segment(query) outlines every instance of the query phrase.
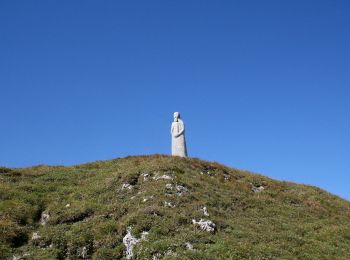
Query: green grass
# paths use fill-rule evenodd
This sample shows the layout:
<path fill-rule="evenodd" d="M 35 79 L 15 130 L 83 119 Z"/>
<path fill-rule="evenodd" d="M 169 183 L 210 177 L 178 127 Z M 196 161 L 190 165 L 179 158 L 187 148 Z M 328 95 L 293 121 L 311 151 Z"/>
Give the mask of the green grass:
<path fill-rule="evenodd" d="M 125 248 L 122 241 L 127 231 L 127 227 L 131 226 L 133 235 L 139 238 L 144 230 L 150 233 L 147 238 L 135 246 L 134 251 L 134 259 L 151 259 L 156 256 L 160 259 L 350 259 L 350 203 L 319 188 L 286 182 L 276 181 L 263 176 L 196 159 L 154 155 L 122 158 L 108 161 L 100 161 L 71 167 L 51 166 L 39 166 L 23 169 L 0 168 L 0 259 L 12 259 L 13 255 L 28 259 L 123 259 Z M 206 232 L 192 224 L 192 219 L 202 219 L 212 220 L 216 226 L 215 232 Z M 189 190 L 179 197 L 175 189 L 176 184 L 184 186 Z M 43 212 L 51 215 L 45 226 L 40 224 L 40 218 Z M 173 180 L 155 179 L 151 177 L 164 175 L 172 176 Z M 251 190 L 253 186 L 262 186 L 266 189 L 257 193 Z M 134 184 L 132 189 L 122 189 L 124 183 Z M 210 215 L 205 217 L 201 209 L 205 205 Z M 187 241 L 193 245 L 194 250 L 187 250 L 186 245 Z M 38 232 L 39 239 L 31 239 L 34 232 Z M 150 177 L 144 181 L 143 173 L 148 173 Z M 174 207 L 166 207 L 164 202 L 170 202 Z M 173 189 L 166 188 L 166 184 L 172 184 Z"/>

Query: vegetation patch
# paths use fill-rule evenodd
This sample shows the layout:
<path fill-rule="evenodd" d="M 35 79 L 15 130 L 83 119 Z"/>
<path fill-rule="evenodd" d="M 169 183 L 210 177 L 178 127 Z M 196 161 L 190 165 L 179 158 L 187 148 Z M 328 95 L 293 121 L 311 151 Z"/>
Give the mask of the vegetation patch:
<path fill-rule="evenodd" d="M 79 165 L 70 167 L 42 165 L 23 169 L 0 168 L 0 259 L 54 259 L 258 259 L 350 259 L 350 202 L 315 187 L 273 180 L 263 176 L 226 167 L 217 163 L 197 159 L 155 155 L 128 157 Z"/>

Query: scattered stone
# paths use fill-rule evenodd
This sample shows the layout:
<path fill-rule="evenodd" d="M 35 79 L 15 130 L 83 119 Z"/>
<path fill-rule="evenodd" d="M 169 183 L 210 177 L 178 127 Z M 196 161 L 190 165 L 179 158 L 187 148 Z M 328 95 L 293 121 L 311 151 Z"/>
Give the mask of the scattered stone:
<path fill-rule="evenodd" d="M 17 256 L 13 255 L 11 260 L 17 260 L 28 259 L 26 258 L 30 256 L 30 254 L 28 253 L 26 253 L 21 256 Z"/>
<path fill-rule="evenodd" d="M 187 193 L 188 191 L 189 190 L 185 187 L 181 185 L 176 185 L 176 187 L 177 195 L 180 196 L 184 193 Z"/>
<path fill-rule="evenodd" d="M 158 252 L 159 253 L 155 253 L 152 257 L 152 260 L 156 260 L 161 259 L 165 257 L 170 256 L 176 257 L 178 256 L 177 253 L 174 252 L 170 249 L 164 253 L 163 254 Z"/>
<path fill-rule="evenodd" d="M 265 189 L 262 185 L 258 185 L 256 186 L 252 184 L 251 183 L 252 187 L 252 191 L 256 193 L 263 191 Z"/>
<path fill-rule="evenodd" d="M 41 237 L 38 232 L 34 232 L 32 235 L 32 239 L 31 237 L 32 240 L 37 240 L 41 238 Z"/>
<path fill-rule="evenodd" d="M 47 248 L 49 246 L 47 242 L 46 243 L 44 239 L 42 239 L 42 238 L 39 234 L 39 232 L 33 232 L 31 239 L 31 243 L 35 246 L 41 248 Z"/>
<path fill-rule="evenodd" d="M 192 251 L 193 249 L 194 251 L 193 246 L 190 242 L 186 242 L 185 245 L 187 249 Z"/>
<path fill-rule="evenodd" d="M 207 207 L 203 207 L 201 210 L 205 216 L 209 216 L 209 214 L 207 210 Z"/>
<path fill-rule="evenodd" d="M 66 204 L 65 207 L 68 208 L 70 207 L 70 204 Z"/>
<path fill-rule="evenodd" d="M 157 260 L 161 257 L 163 256 L 159 253 L 157 253 L 152 256 L 152 260 Z"/>
<path fill-rule="evenodd" d="M 231 177 L 230 176 L 228 173 L 224 173 L 224 180 L 230 180 Z"/>
<path fill-rule="evenodd" d="M 87 259 L 88 257 L 88 251 L 86 246 L 85 246 L 81 248 L 78 248 L 77 253 L 77 255 L 83 259 Z"/>
<path fill-rule="evenodd" d="M 200 219 L 201 220 L 197 222 L 195 219 L 192 219 L 192 223 L 195 225 L 199 225 L 201 229 L 206 231 L 209 232 L 214 232 L 215 230 L 216 225 L 211 221 L 210 220 L 206 220 Z"/>
<path fill-rule="evenodd" d="M 149 234 L 149 232 L 145 231 L 144 230 L 141 234 L 141 240 L 146 240 L 146 239 Z"/>
<path fill-rule="evenodd" d="M 133 256 L 133 250 L 136 244 L 143 240 L 145 240 L 147 235 L 148 235 L 148 232 L 144 231 L 145 232 L 142 232 L 140 240 L 131 235 L 131 227 L 128 227 L 127 230 L 127 234 L 124 236 L 123 241 L 124 246 L 125 244 L 126 249 L 125 253 L 126 259 L 131 259 Z"/>
<path fill-rule="evenodd" d="M 140 175 L 142 176 L 144 181 L 147 181 L 150 175 L 149 173 L 144 173 Z"/>
<path fill-rule="evenodd" d="M 151 199 L 153 199 L 153 195 L 151 196 L 150 196 L 143 198 L 143 202 L 145 202 Z"/>
<path fill-rule="evenodd" d="M 167 175 L 164 175 L 160 176 L 154 176 L 153 179 L 156 180 L 162 179 L 167 180 L 173 180 L 173 178 L 171 176 Z"/>
<path fill-rule="evenodd" d="M 171 256 L 175 257 L 178 255 L 170 249 L 164 253 L 164 256 Z"/>
<path fill-rule="evenodd" d="M 129 227 L 128 226 L 127 233 L 123 239 L 123 243 L 126 247 L 126 249 L 125 254 L 127 259 L 131 259 L 133 255 L 133 249 L 135 245 L 139 242 L 136 238 L 132 236 L 131 232 L 131 228 Z"/>
<path fill-rule="evenodd" d="M 39 223 L 42 225 L 46 225 L 47 221 L 49 220 L 50 216 L 49 214 L 43 212 L 41 215 L 41 217 Z"/>
<path fill-rule="evenodd" d="M 165 207 L 169 207 L 173 208 L 176 206 L 174 205 L 170 202 L 165 201 L 164 204 Z"/>
<path fill-rule="evenodd" d="M 127 189 L 131 190 L 133 187 L 132 185 L 128 183 L 124 183 L 122 186 L 122 190 Z"/>
<path fill-rule="evenodd" d="M 253 191 L 256 192 L 260 192 L 264 190 L 265 188 L 262 186 L 258 186 L 260 187 L 254 187 Z"/>
<path fill-rule="evenodd" d="M 216 175 L 208 170 L 203 171 L 205 172 L 201 171 L 200 173 L 201 175 L 205 175 L 204 174 L 209 176 L 213 176 Z"/>
<path fill-rule="evenodd" d="M 168 183 L 167 185 L 166 183 L 166 188 L 169 189 L 173 189 L 172 184 Z"/>

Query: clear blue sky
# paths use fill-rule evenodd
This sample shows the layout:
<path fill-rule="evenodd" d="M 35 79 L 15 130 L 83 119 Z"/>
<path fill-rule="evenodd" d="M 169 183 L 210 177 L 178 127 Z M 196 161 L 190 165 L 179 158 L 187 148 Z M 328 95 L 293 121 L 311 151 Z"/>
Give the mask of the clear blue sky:
<path fill-rule="evenodd" d="M 0 112 L 1 116 L 0 139 L 0 165 L 14 167 L 48 164 L 70 165 L 85 162 L 134 155 L 159 153 L 170 154 L 170 127 L 173 111 L 180 111 L 187 128 L 188 147 L 190 156 L 217 161 L 227 165 L 258 172 L 273 178 L 316 185 L 350 200 L 350 0 L 284 1 L 201 1 L 22 1 L 2 0 L 0 4 Z"/>

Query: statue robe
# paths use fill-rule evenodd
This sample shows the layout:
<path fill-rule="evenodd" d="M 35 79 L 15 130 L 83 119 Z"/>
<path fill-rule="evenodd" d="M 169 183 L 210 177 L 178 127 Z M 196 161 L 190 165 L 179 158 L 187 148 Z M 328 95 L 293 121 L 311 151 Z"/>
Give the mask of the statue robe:
<path fill-rule="evenodd" d="M 177 122 L 173 122 L 171 127 L 172 143 L 172 155 L 175 156 L 187 157 L 187 151 L 185 137 L 185 129 L 183 121 L 180 119 L 179 118 Z M 178 137 L 175 136 L 181 133 Z"/>

